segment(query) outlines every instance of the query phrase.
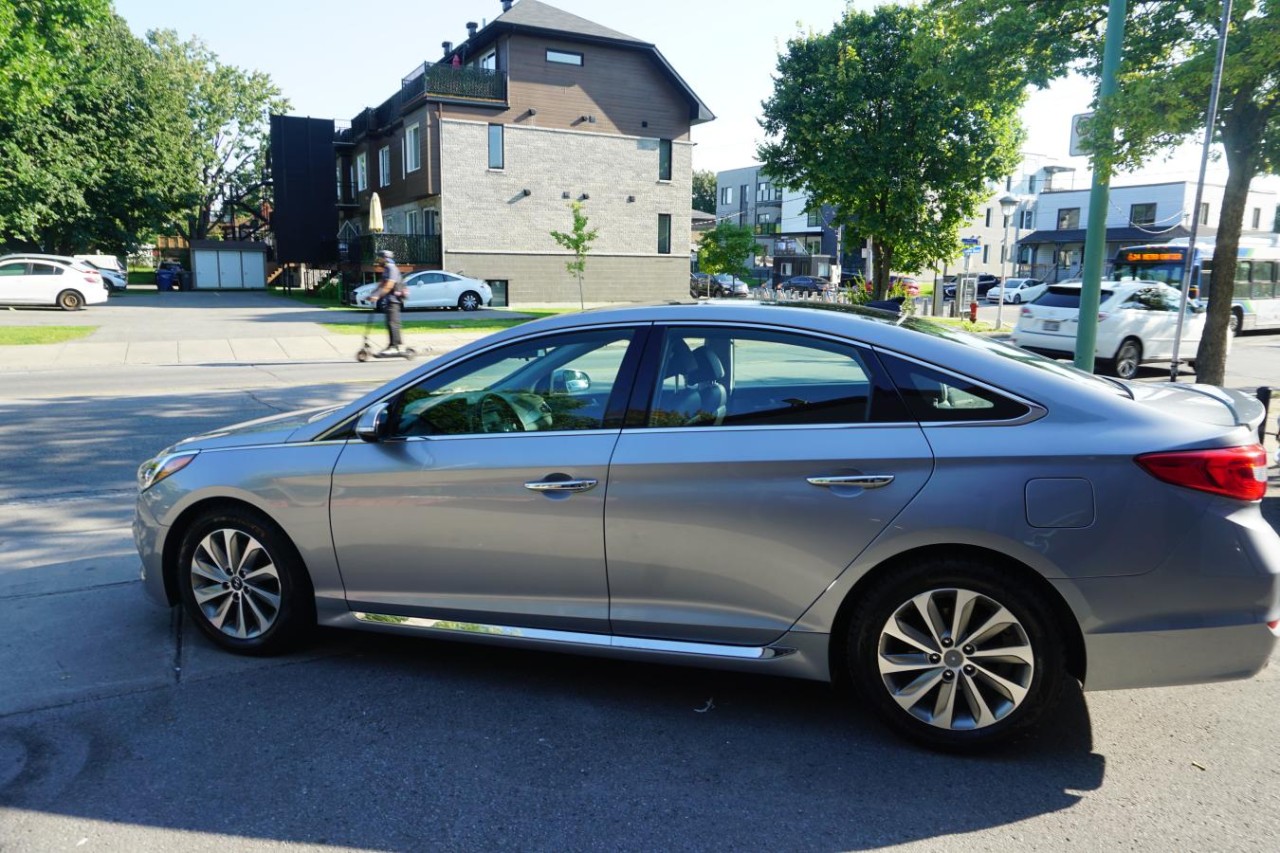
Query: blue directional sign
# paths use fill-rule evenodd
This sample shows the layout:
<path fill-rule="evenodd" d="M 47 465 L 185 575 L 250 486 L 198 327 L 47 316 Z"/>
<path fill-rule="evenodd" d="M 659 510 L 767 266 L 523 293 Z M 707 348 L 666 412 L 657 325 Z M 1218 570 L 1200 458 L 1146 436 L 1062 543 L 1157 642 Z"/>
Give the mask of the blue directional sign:
<path fill-rule="evenodd" d="M 961 240 L 963 246 L 980 246 L 981 244 L 980 238 L 976 237 L 963 237 Z"/>

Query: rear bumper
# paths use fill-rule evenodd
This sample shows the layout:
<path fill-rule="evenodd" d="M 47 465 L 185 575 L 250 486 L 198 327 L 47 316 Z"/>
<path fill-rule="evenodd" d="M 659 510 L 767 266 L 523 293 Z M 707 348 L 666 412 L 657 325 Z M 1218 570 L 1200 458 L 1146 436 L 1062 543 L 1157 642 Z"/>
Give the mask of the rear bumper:
<path fill-rule="evenodd" d="M 1265 624 L 1092 635 L 1085 638 L 1088 667 L 1085 689 L 1092 691 L 1138 687 L 1160 687 L 1250 678 L 1267 666 L 1277 644 L 1277 638 Z"/>

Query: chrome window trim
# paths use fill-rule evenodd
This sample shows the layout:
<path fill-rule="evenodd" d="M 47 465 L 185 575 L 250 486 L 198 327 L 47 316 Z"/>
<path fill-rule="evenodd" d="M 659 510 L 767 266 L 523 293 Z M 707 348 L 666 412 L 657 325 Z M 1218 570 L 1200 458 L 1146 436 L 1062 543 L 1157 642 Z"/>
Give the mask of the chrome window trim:
<path fill-rule="evenodd" d="M 490 636 L 508 639 L 555 643 L 596 648 L 612 648 L 646 652 L 732 658 L 750 660 L 765 660 L 793 654 L 795 650 L 787 648 L 734 646 L 719 644 L 667 640 L 488 624 L 352 611 L 355 620 L 368 624 L 376 624 L 470 636 Z"/>

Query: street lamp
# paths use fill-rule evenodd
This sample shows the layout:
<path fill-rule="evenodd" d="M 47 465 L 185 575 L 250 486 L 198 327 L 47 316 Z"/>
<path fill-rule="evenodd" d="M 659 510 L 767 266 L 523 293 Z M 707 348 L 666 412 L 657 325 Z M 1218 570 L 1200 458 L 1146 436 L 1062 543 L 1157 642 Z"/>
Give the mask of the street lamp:
<path fill-rule="evenodd" d="M 1019 199 L 1010 193 L 1007 193 L 998 200 L 1004 219 L 1004 228 L 1001 265 L 1002 271 L 1001 295 L 998 303 L 996 323 L 997 332 L 1002 328 L 1002 311 L 1005 300 L 1008 279 L 1007 274 L 1009 221 L 1017 210 L 1020 204 Z"/>

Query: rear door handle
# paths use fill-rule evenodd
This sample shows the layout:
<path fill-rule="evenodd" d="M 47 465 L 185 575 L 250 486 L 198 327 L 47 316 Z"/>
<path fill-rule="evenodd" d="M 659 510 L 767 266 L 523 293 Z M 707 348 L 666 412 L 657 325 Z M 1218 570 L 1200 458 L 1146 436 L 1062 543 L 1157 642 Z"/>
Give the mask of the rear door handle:
<path fill-rule="evenodd" d="M 852 475 L 848 476 L 820 476 L 807 478 L 807 482 L 813 485 L 823 487 L 851 486 L 866 489 L 880 488 L 890 484 L 895 479 L 894 475 Z"/>
<path fill-rule="evenodd" d="M 525 482 L 524 487 L 532 491 L 557 493 L 572 492 L 585 492 L 595 487 L 598 483 L 598 479 L 588 478 L 572 479 L 562 480 Z"/>

